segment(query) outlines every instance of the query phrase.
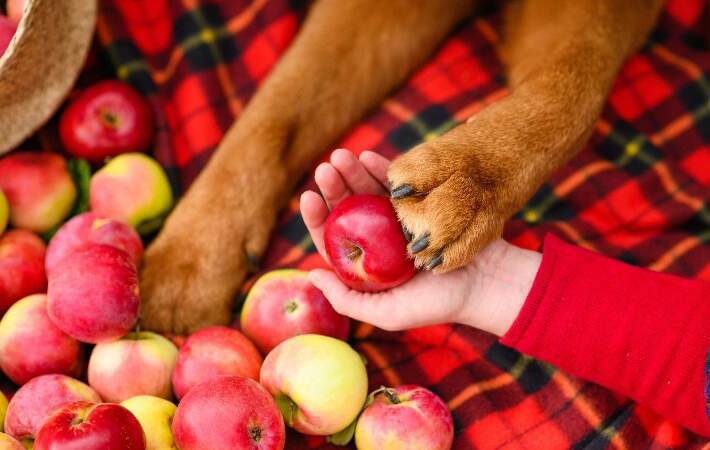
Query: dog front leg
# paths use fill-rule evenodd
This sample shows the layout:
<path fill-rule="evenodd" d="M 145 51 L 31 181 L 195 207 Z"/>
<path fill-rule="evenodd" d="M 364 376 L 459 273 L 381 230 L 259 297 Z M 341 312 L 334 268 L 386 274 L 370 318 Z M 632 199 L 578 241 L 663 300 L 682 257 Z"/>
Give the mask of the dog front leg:
<path fill-rule="evenodd" d="M 170 216 L 160 234 L 146 252 L 141 280 L 143 323 L 148 329 L 184 333 L 209 325 L 226 323 L 230 320 L 232 300 L 248 272 L 251 261 L 259 258 L 265 249 L 278 212 L 303 174 L 316 158 L 357 120 L 404 80 L 406 76 L 430 54 L 456 22 L 470 12 L 472 2 L 468 0 L 432 1 L 418 2 L 415 8 L 409 0 L 320 0 L 314 4 L 298 36 L 227 135 L 208 164 Z"/>

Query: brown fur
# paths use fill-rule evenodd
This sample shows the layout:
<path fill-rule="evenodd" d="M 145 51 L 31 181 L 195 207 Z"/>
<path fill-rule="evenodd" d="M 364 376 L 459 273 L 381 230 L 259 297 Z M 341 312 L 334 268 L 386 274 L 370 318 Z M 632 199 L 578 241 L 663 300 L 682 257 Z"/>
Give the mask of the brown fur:
<path fill-rule="evenodd" d="M 319 0 L 314 3 L 300 34 L 224 139 L 217 152 L 173 212 L 155 242 L 147 249 L 142 277 L 143 322 L 150 329 L 182 333 L 229 320 L 232 300 L 250 268 L 250 261 L 263 253 L 277 214 L 305 171 L 339 136 L 376 105 L 430 55 L 455 24 L 473 12 L 473 0 L 430 0 L 413 3 L 409 0 Z M 409 184 L 416 193 L 394 202 L 403 224 L 418 238 L 428 233 L 428 246 L 414 256 L 418 265 L 425 266 L 440 254 L 443 262 L 435 270 L 449 270 L 467 264 L 483 246 L 500 235 L 504 221 L 524 204 L 551 172 L 573 156 L 589 135 L 619 66 L 643 41 L 660 10 L 661 0 L 514 0 L 507 5 L 508 27 L 501 52 L 508 68 L 511 94 L 437 139 L 420 145 L 394 162 L 388 174 L 393 187 Z"/>

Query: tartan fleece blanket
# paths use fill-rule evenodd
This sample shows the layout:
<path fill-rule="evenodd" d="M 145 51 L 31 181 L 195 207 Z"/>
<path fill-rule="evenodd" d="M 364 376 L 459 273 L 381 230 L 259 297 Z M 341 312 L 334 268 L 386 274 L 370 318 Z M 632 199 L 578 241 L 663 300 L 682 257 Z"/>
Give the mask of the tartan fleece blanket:
<path fill-rule="evenodd" d="M 623 66 L 593 136 L 578 156 L 557 172 L 506 226 L 505 238 L 518 245 L 536 250 L 548 231 L 581 246 L 630 263 L 684 276 L 710 279 L 710 4 L 703 0 L 670 0 L 649 43 Z M 167 169 L 177 192 L 183 192 L 205 164 L 222 137 L 297 32 L 309 3 L 297 0 L 102 0 L 93 62 L 87 65 L 83 79 L 110 76 L 126 79 L 147 96 L 155 112 L 159 129 L 153 153 Z M 424 385 L 444 398 L 453 413 L 456 430 L 455 449 L 670 448 L 704 448 L 709 442 L 667 421 L 651 411 L 601 387 L 579 380 L 499 344 L 492 336 L 464 326 L 444 325 L 391 334 L 362 323 L 355 325 L 350 341 L 368 358 L 371 387 L 409 383 Z M 338 145 L 357 151 L 372 149 L 392 158 L 421 141 L 441 134 L 506 93 L 502 67 L 494 50 L 501 33 L 501 16 L 495 12 L 467 20 L 404 85 L 346 135 Z M 312 268 L 322 266 L 299 215 L 296 193 L 281 216 L 264 263 L 265 270 L 281 267 Z M 323 447 L 323 441 L 289 434 L 287 449 Z M 303 182 L 303 189 L 315 187 L 311 175 Z"/>

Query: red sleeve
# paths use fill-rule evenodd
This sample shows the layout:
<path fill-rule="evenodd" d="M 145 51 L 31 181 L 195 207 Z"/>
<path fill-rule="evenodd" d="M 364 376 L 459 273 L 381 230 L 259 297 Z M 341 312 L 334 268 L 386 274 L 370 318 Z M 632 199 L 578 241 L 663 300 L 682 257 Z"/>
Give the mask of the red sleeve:
<path fill-rule="evenodd" d="M 629 397 L 697 433 L 710 437 L 710 422 L 706 415 L 704 367 L 710 344 L 710 284 L 637 268 L 568 244 L 549 234 L 545 240 L 542 262 L 530 293 L 516 320 L 501 341 L 521 352 L 553 364 L 568 373 L 594 382 Z"/>

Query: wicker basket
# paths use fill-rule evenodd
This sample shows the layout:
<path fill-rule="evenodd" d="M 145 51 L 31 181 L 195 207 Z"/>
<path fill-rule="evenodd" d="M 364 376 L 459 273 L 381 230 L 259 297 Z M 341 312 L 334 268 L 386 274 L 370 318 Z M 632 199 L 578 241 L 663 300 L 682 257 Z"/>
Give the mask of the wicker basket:
<path fill-rule="evenodd" d="M 7 152 L 20 143 L 47 121 L 60 105 L 72 87 L 85 61 L 95 26 L 97 10 L 97 0 L 28 0 L 25 11 L 16 33 L 4 55 L 0 59 L 0 154 Z"/>

